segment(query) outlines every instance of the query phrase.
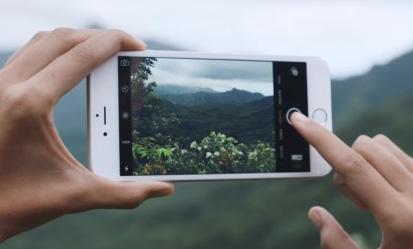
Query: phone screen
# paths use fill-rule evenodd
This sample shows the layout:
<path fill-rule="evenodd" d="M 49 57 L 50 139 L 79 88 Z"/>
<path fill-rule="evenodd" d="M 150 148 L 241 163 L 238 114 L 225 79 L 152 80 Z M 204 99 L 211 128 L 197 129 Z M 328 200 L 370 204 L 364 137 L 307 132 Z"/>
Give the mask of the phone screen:
<path fill-rule="evenodd" d="M 297 109 L 308 116 L 307 85 L 307 67 L 305 62 L 262 61 L 151 57 L 138 57 L 118 56 L 119 100 L 119 128 L 120 176 L 141 175 L 179 175 L 292 172 L 310 172 L 309 146 L 288 122 L 287 113 Z"/>

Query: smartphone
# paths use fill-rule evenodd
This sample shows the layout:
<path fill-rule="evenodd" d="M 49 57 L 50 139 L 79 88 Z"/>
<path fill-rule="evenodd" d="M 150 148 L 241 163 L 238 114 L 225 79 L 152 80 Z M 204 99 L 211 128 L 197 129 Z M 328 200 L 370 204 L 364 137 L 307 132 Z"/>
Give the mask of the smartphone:
<path fill-rule="evenodd" d="M 252 179 L 298 177 L 314 177 L 326 175 L 331 169 L 325 160 L 290 125 L 290 115 L 297 110 L 321 123 L 328 129 L 332 130 L 331 87 L 328 65 L 317 57 L 265 56 L 210 54 L 191 52 L 145 51 L 141 52 L 121 52 L 90 73 L 88 83 L 89 157 L 91 168 L 96 174 L 119 181 L 149 180 L 182 181 L 203 180 Z"/>

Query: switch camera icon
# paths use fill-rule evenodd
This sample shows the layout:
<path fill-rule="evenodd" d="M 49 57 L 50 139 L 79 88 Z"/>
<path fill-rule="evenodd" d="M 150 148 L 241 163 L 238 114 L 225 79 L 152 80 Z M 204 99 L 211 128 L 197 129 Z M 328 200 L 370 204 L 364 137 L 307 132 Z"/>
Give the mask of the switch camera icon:
<path fill-rule="evenodd" d="M 120 62 L 120 66 L 124 67 L 128 67 L 130 65 L 129 60 L 125 59 L 122 59 Z"/>

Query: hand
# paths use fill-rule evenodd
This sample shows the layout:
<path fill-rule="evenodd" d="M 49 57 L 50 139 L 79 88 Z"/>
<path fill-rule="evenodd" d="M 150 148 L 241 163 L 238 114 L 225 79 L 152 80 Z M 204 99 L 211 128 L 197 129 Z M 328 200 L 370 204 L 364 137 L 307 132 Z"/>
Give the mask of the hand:
<path fill-rule="evenodd" d="M 381 134 L 371 138 L 361 135 L 350 148 L 334 135 L 316 123 L 299 113 L 294 113 L 292 117 L 292 124 L 303 137 L 318 150 L 321 155 L 329 162 L 336 172 L 335 181 L 341 191 L 358 206 L 370 211 L 379 225 L 382 233 L 381 249 L 413 248 L 413 160 L 387 138 Z M 342 228 L 332 215 L 322 208 L 314 207 L 309 212 L 309 217 L 316 227 L 320 230 L 322 247 L 330 249 L 338 248 L 343 249 L 358 248 L 356 244 Z"/>
<path fill-rule="evenodd" d="M 0 242 L 14 235 L 40 225 L 64 214 L 73 213 L 99 208 L 134 208 L 147 198 L 167 195 L 173 193 L 173 185 L 162 182 L 113 182 L 100 177 L 89 171 L 76 160 L 65 147 L 56 129 L 53 118 L 53 108 L 60 98 L 71 89 L 95 67 L 121 50 L 144 50 L 145 44 L 120 31 L 77 30 L 60 28 L 50 32 L 40 32 L 26 45 L 12 57 L 0 72 Z"/>

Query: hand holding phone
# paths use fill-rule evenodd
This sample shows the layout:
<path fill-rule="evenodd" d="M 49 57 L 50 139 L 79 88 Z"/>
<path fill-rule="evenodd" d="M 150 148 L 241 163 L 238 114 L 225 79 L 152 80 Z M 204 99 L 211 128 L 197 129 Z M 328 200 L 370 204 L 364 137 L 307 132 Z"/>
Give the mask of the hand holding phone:
<path fill-rule="evenodd" d="M 116 180 L 142 180 L 146 179 L 175 180 L 261 179 L 268 178 L 323 176 L 331 170 L 322 157 L 291 127 L 290 114 L 298 111 L 310 116 L 331 130 L 331 94 L 328 68 L 321 59 L 310 57 L 294 57 L 226 55 L 162 51 L 124 52 L 112 58 L 91 73 L 89 80 L 89 151 L 92 168 L 97 174 Z"/>
<path fill-rule="evenodd" d="M 135 207 L 148 198 L 173 193 L 173 185 L 162 182 L 136 182 L 130 183 L 110 181 L 93 173 L 78 162 L 66 148 L 60 138 L 54 123 L 53 109 L 58 100 L 86 76 L 90 70 L 115 54 L 121 49 L 134 50 L 144 50 L 143 43 L 120 31 L 78 30 L 63 28 L 52 31 L 39 33 L 26 45 L 16 53 L 0 71 L 0 197 L 0 242 L 17 234 L 31 229 L 63 215 L 99 208 L 130 208 Z"/>

